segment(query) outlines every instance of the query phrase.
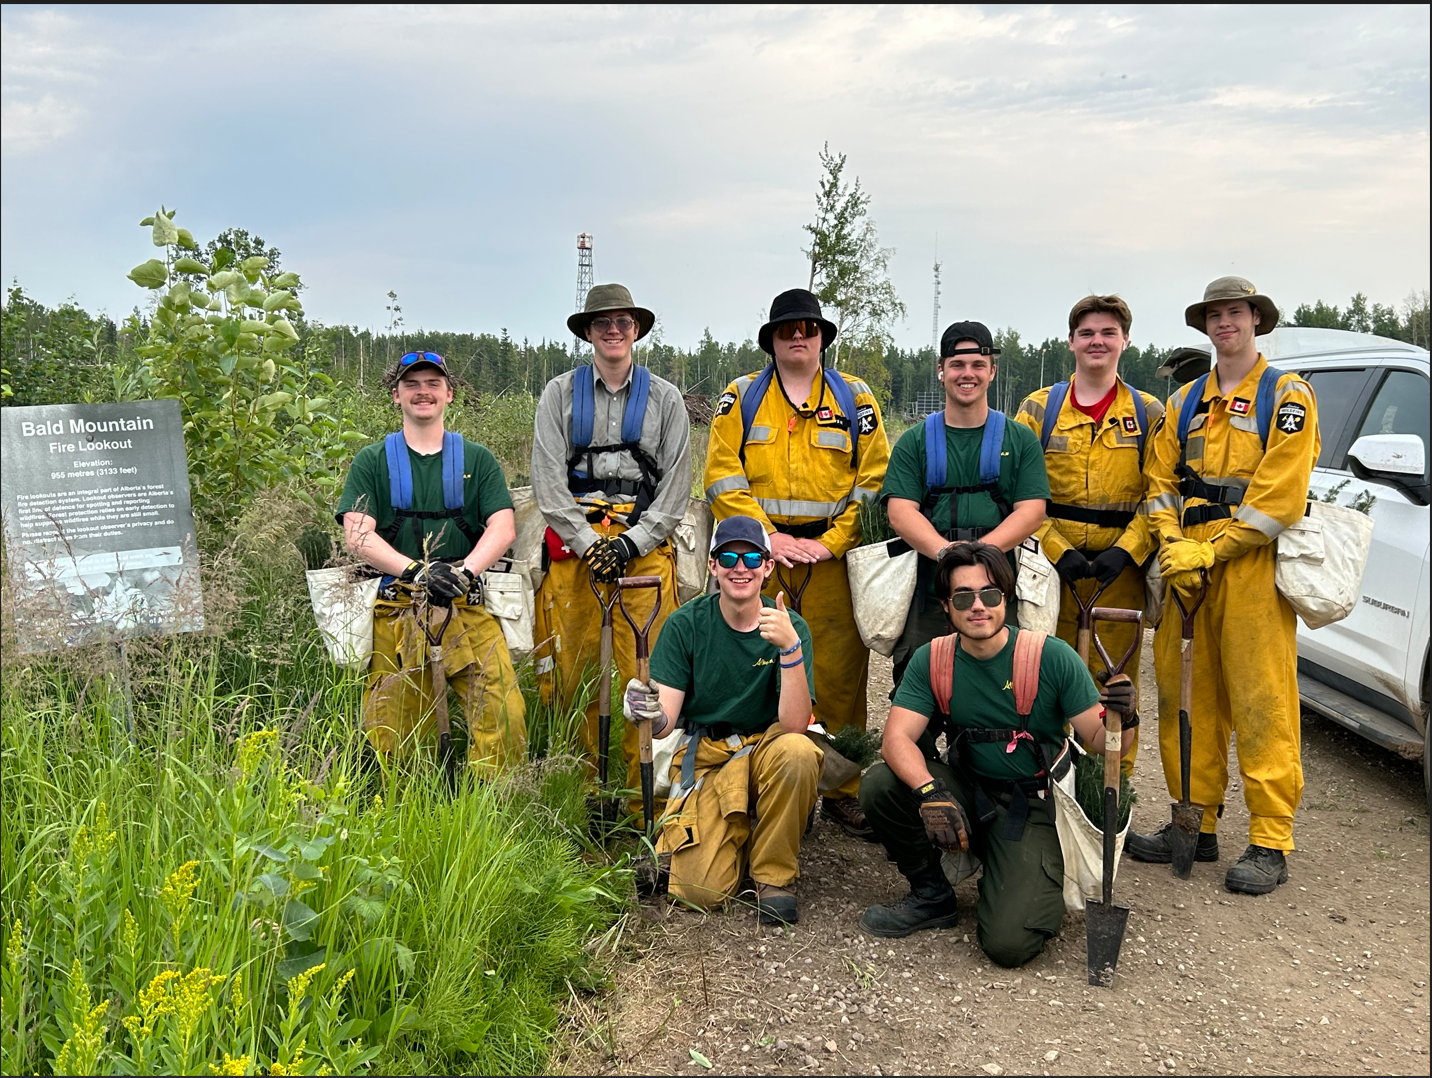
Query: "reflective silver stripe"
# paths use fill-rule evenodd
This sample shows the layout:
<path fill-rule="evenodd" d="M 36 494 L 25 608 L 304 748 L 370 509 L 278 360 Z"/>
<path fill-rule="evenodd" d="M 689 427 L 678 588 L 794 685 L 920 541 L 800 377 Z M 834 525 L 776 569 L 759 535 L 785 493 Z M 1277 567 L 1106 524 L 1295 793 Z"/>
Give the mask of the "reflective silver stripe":
<path fill-rule="evenodd" d="M 1177 510 L 1182 502 L 1177 494 L 1166 494 L 1155 496 L 1146 500 L 1146 512 L 1152 513 L 1164 510 Z"/>
<path fill-rule="evenodd" d="M 1229 415 L 1229 425 L 1233 428 L 1246 432 L 1256 434 L 1260 433 L 1256 417 L 1252 416 Z"/>
<path fill-rule="evenodd" d="M 773 428 L 766 426 L 757 426 L 753 425 L 746 440 L 748 444 L 753 442 L 764 443 L 771 440 Z"/>
<path fill-rule="evenodd" d="M 857 487 L 853 489 L 849 500 L 855 502 L 861 502 L 874 501 L 878 499 L 880 495 L 879 490 L 872 490 Z"/>
<path fill-rule="evenodd" d="M 743 474 L 738 474 L 717 480 L 706 488 L 706 496 L 709 501 L 713 501 L 719 495 L 732 490 L 750 489 L 747 477 Z"/>
<path fill-rule="evenodd" d="M 737 392 L 738 396 L 744 395 L 745 390 L 749 388 L 754 382 L 759 375 L 744 375 L 734 380 L 733 385 Z"/>
<path fill-rule="evenodd" d="M 535 665 L 535 673 L 541 675 L 549 673 L 554 669 L 555 661 L 552 656 L 546 656 L 538 659 Z"/>
<path fill-rule="evenodd" d="M 1051 435 L 1046 451 L 1053 452 L 1069 452 L 1069 440 L 1068 436 L 1058 435 Z"/>
<path fill-rule="evenodd" d="M 846 378 L 847 384 L 851 390 L 854 397 L 863 394 L 869 396 L 874 396 L 868 384 L 863 381 L 858 379 Z"/>
<path fill-rule="evenodd" d="M 1205 437 L 1201 434 L 1194 437 L 1190 437 L 1186 444 L 1186 457 L 1189 459 L 1201 459 L 1205 450 Z"/>
<path fill-rule="evenodd" d="M 1207 412 L 1193 417 L 1190 422 L 1188 429 L 1190 433 L 1200 429 L 1207 424 L 1209 418 Z"/>
<path fill-rule="evenodd" d="M 1070 503 L 1076 504 L 1081 508 L 1097 511 L 1137 512 L 1140 504 L 1138 501 L 1128 500 L 1119 502 L 1099 503 Z"/>
<path fill-rule="evenodd" d="M 1206 475 L 1199 477 L 1207 484 L 1232 487 L 1245 492 L 1251 482 L 1250 478 L 1235 476 L 1229 477 Z"/>
<path fill-rule="evenodd" d="M 1046 407 L 1030 398 L 1025 400 L 1021 406 L 1020 411 L 1030 415 L 1037 422 L 1042 423 Z"/>
<path fill-rule="evenodd" d="M 1285 383 L 1279 391 L 1275 399 L 1275 404 L 1282 404 L 1286 399 L 1295 394 L 1312 398 L 1313 392 L 1310 385 L 1302 379 L 1295 378 Z"/>
<path fill-rule="evenodd" d="M 851 499 L 847 496 L 836 502 L 809 501 L 756 498 L 757 503 L 768 516 L 828 518 L 838 516 L 848 505 Z"/>
<path fill-rule="evenodd" d="M 828 431 L 822 430 L 817 432 L 816 445 L 841 449 L 848 449 L 849 445 L 847 436 L 842 431 Z"/>
<path fill-rule="evenodd" d="M 1234 519 L 1241 521 L 1254 527 L 1270 539 L 1275 539 L 1286 527 L 1270 516 L 1251 506 L 1243 505 L 1234 514 Z"/>

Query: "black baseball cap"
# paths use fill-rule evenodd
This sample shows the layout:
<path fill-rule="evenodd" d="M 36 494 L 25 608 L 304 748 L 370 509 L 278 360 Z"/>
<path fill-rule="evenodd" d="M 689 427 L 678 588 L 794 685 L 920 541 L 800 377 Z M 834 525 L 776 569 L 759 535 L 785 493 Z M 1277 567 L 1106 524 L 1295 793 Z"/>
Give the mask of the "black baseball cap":
<path fill-rule="evenodd" d="M 994 346 L 992 335 L 985 325 L 976 321 L 962 321 L 950 325 L 943 333 L 940 343 L 940 359 L 955 354 L 955 344 L 963 339 L 977 343 L 979 354 L 989 356 L 999 355 L 999 349 Z"/>
<path fill-rule="evenodd" d="M 713 557 L 722 547 L 734 542 L 747 542 L 769 556 L 770 552 L 769 541 L 765 530 L 760 521 L 748 516 L 739 515 L 723 519 L 715 527 L 710 546 L 710 553 Z"/>

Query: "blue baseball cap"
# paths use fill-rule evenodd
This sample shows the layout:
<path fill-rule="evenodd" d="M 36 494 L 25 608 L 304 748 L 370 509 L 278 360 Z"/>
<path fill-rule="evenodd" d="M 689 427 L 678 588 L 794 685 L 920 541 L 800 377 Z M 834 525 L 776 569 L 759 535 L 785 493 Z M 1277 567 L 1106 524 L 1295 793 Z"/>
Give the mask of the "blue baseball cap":
<path fill-rule="evenodd" d="M 768 536 L 762 524 L 753 517 L 739 515 L 726 518 L 717 523 L 713 533 L 710 549 L 712 556 L 722 547 L 733 542 L 747 542 L 768 555 L 770 551 Z"/>

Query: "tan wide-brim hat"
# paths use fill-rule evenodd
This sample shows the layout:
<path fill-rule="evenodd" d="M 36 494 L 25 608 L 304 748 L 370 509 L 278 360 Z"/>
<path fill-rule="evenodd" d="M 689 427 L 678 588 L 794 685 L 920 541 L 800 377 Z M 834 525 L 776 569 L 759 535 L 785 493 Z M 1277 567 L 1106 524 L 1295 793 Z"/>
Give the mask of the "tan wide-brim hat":
<path fill-rule="evenodd" d="M 638 323 L 638 341 L 649 333 L 655 322 L 655 315 L 652 311 L 635 305 L 629 290 L 621 284 L 609 283 L 593 286 L 588 292 L 583 310 L 568 317 L 567 326 L 574 336 L 585 341 L 587 327 L 594 316 L 602 312 L 626 310 L 633 313 Z"/>
<path fill-rule="evenodd" d="M 1259 293 L 1256 287 L 1248 280 L 1235 276 L 1226 276 L 1215 280 L 1206 287 L 1203 300 L 1186 308 L 1186 325 L 1206 335 L 1206 309 L 1209 303 L 1233 300 L 1246 300 L 1261 313 L 1260 323 L 1255 329 L 1255 335 L 1264 335 L 1276 328 L 1279 318 L 1279 311 L 1275 303 L 1268 297 Z"/>

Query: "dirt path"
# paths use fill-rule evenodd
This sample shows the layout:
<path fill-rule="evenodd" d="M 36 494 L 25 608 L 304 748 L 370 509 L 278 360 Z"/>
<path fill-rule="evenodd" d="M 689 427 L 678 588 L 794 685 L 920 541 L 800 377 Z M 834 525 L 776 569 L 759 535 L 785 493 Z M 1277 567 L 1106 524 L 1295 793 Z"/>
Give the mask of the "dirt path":
<path fill-rule="evenodd" d="M 866 937 L 855 923 L 864 906 L 899 896 L 904 884 L 878 847 L 853 840 L 825 821 L 802 846 L 801 924 L 789 932 L 759 928 L 750 907 L 709 915 L 646 912 L 612 992 L 580 1009 L 565 1067 L 571 1073 L 697 1074 L 712 1073 L 970 1074 L 1213 1073 L 1427 1074 L 1429 1070 L 1429 818 L 1419 768 L 1312 716 L 1304 716 L 1305 788 L 1290 882 L 1266 897 L 1233 896 L 1222 888 L 1222 874 L 1246 842 L 1247 816 L 1235 781 L 1221 830 L 1223 862 L 1196 866 L 1191 882 L 1179 882 L 1166 868 L 1123 861 L 1116 891 L 1133 909 L 1113 991 L 1087 986 L 1083 915 L 1071 913 L 1043 956 L 1017 972 L 991 966 L 972 939 L 973 879 L 957 889 L 965 922 L 958 928 L 889 942 Z M 1135 809 L 1136 828 L 1167 820 L 1167 801 L 1155 751 L 1140 756 L 1135 777 L 1144 800 Z M 883 714 L 890 667 L 884 660 L 872 672 L 871 715 Z M 1153 715 L 1151 653 L 1144 647 L 1144 713 Z"/>

